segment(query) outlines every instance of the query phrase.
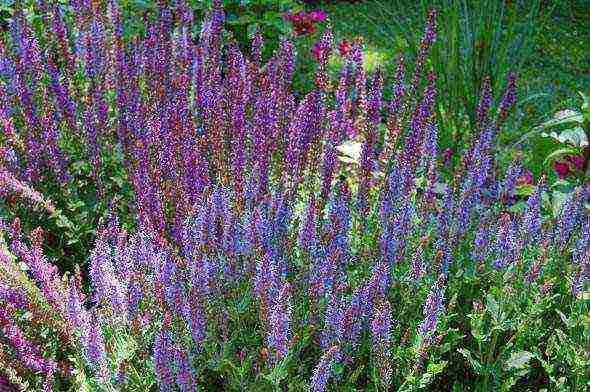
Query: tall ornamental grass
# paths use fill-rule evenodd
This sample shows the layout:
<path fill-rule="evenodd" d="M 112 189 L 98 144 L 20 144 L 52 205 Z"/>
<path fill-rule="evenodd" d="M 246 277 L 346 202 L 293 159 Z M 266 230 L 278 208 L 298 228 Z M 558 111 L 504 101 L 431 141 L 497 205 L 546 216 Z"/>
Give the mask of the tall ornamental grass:
<path fill-rule="evenodd" d="M 315 48 L 318 60 L 314 89 L 300 96 L 291 89 L 296 54 L 290 41 L 282 40 L 275 55 L 266 61 L 260 56 L 264 43 L 259 35 L 253 39 L 251 56 L 242 55 L 234 43 L 221 40 L 225 13 L 216 1 L 196 40 L 191 40 L 192 15 L 184 1 L 161 2 L 146 35 L 128 44 L 122 39 L 118 3 L 77 1 L 74 15 L 66 16 L 46 3 L 43 35 L 35 34 L 25 15 L 18 12 L 2 50 L 2 161 L 0 169 L 0 193 L 7 208 L 20 203 L 41 214 L 59 214 L 58 208 L 34 188 L 54 183 L 66 188 L 76 177 L 74 156 L 90 161 L 98 197 L 109 198 L 104 162 L 117 153 L 133 189 L 136 229 L 125 230 L 112 208 L 110 218 L 99 224 L 87 268 L 62 273 L 42 249 L 50 232 L 39 228 L 26 233 L 19 218 L 2 220 L 0 235 L 0 383 L 24 390 L 128 391 L 303 390 L 509 390 L 513 387 L 582 390 L 588 385 L 587 317 L 590 270 L 590 217 L 583 204 L 590 198 L 590 188 L 578 187 L 555 217 L 546 215 L 544 180 L 540 180 L 520 211 L 510 206 L 522 169 L 517 161 L 503 174 L 495 165 L 495 143 L 516 99 L 516 76 L 509 73 L 502 96 L 493 97 L 489 82 L 484 82 L 477 110 L 477 131 L 458 168 L 449 176 L 443 174 L 444 160 L 438 150 L 436 77 L 426 61 L 437 38 L 437 12 L 430 11 L 414 66 L 399 58 L 395 76 L 365 72 L 361 42 L 353 44 L 338 80 L 331 80 L 326 69 L 335 45 L 328 29 Z M 341 149 L 358 139 L 362 147 L 357 161 L 340 156 Z M 381 93 L 387 83 L 393 88 L 393 99 L 385 103 Z"/>
<path fill-rule="evenodd" d="M 442 0 L 430 1 L 420 1 L 410 7 L 405 0 L 376 0 L 375 5 L 384 18 L 370 21 L 399 46 L 407 46 L 408 53 L 415 59 L 418 55 L 417 45 L 420 39 L 421 31 L 415 22 L 430 7 L 438 8 L 441 14 L 440 41 L 435 45 L 430 61 L 439 78 L 439 85 L 444 99 L 437 108 L 441 127 L 445 131 L 444 144 L 459 147 L 472 136 L 470 130 L 476 128 L 476 109 L 478 102 L 478 92 L 487 76 L 494 91 L 500 91 L 509 72 L 522 72 L 534 56 L 534 38 L 548 21 L 557 2 L 529 1 Z M 510 131 L 518 131 L 519 121 L 514 121 Z M 534 97 L 523 97 L 523 100 Z"/>

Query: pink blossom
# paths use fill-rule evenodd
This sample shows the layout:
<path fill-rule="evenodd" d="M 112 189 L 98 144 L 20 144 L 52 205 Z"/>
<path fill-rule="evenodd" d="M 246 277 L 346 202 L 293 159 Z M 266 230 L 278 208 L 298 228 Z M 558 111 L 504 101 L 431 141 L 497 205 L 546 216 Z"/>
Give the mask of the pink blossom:
<path fill-rule="evenodd" d="M 525 170 L 519 177 L 517 181 L 517 183 L 519 186 L 526 185 L 532 185 L 533 183 L 533 176 L 531 172 L 529 170 Z"/>
<path fill-rule="evenodd" d="M 345 39 L 343 39 L 338 45 L 338 50 L 340 54 L 342 57 L 346 57 L 350 51 L 351 49 L 351 44 Z"/>
<path fill-rule="evenodd" d="M 575 168 L 575 169 L 579 171 L 583 171 L 586 161 L 585 157 L 577 155 L 571 155 L 566 157 L 567 161 L 572 164 Z"/>
<path fill-rule="evenodd" d="M 570 168 L 568 164 L 563 162 L 555 161 L 553 165 L 555 171 L 558 175 L 560 178 L 564 178 L 569 175 L 570 171 Z"/>
<path fill-rule="evenodd" d="M 325 11 L 318 10 L 317 10 L 310 12 L 308 15 L 310 19 L 314 22 L 322 22 L 326 21 L 327 17 L 327 13 L 323 12 Z"/>

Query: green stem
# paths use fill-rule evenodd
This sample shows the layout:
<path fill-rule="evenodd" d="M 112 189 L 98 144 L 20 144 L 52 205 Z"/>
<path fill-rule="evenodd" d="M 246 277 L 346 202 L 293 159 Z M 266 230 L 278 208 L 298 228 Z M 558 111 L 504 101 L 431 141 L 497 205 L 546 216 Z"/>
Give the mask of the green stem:
<path fill-rule="evenodd" d="M 496 346 L 498 336 L 496 332 L 494 332 L 493 335 L 492 340 L 488 354 L 485 362 L 486 366 L 486 369 L 485 380 L 484 384 L 486 388 L 485 390 L 490 390 L 489 385 L 489 371 L 488 369 L 491 363 L 493 356 L 495 352 L 495 344 Z"/>

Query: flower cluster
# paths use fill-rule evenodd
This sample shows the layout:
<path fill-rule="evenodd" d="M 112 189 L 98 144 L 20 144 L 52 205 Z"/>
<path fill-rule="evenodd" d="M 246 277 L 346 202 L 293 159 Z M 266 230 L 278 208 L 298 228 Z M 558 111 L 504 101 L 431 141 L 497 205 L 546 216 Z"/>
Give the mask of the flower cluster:
<path fill-rule="evenodd" d="M 571 174 L 583 172 L 585 171 L 590 161 L 590 147 L 586 147 L 584 150 L 584 154 L 577 155 L 569 154 L 571 155 L 566 155 L 562 158 L 553 162 L 553 167 L 557 175 L 561 178 L 565 178 L 571 175 Z"/>

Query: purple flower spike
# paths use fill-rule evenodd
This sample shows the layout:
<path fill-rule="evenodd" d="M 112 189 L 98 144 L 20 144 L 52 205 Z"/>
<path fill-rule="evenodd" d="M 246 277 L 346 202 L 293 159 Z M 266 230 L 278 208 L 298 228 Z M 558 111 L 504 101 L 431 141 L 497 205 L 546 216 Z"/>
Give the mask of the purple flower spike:
<path fill-rule="evenodd" d="M 175 380 L 174 373 L 170 366 L 174 359 L 173 356 L 173 347 L 172 338 L 169 331 L 158 331 L 155 335 L 153 356 L 155 371 L 160 391 L 174 391 Z"/>
<path fill-rule="evenodd" d="M 107 362 L 104 339 L 100 321 L 97 317 L 91 323 L 88 337 L 86 343 L 86 357 L 91 366 L 98 377 L 102 382 L 106 382 L 109 378 L 109 372 Z"/>
<path fill-rule="evenodd" d="M 542 225 L 541 214 L 541 198 L 544 187 L 542 183 L 540 182 L 537 187 L 536 191 L 531 195 L 527 201 L 527 205 L 525 213 L 523 217 L 521 236 L 525 237 L 525 244 L 536 244 L 540 239 Z"/>
<path fill-rule="evenodd" d="M 445 288 L 444 284 L 439 281 L 433 285 L 428 295 L 423 307 L 423 313 L 425 318 L 419 326 L 418 331 L 422 338 L 428 345 L 434 342 L 434 335 L 436 331 L 438 321 L 445 308 L 444 292 Z"/>
<path fill-rule="evenodd" d="M 496 236 L 495 248 L 496 258 L 494 262 L 494 267 L 497 269 L 501 269 L 505 268 L 510 264 L 514 262 L 519 255 L 517 255 L 517 243 L 515 222 L 512 219 L 509 213 L 504 213 L 500 218 L 498 229 Z"/>
<path fill-rule="evenodd" d="M 321 358 L 319 363 L 316 366 L 313 372 L 311 383 L 311 390 L 314 392 L 326 392 L 326 385 L 331 375 L 331 370 L 332 364 L 335 358 L 336 358 L 340 351 L 339 347 L 335 345 L 329 348 L 324 354 Z"/>
<path fill-rule="evenodd" d="M 392 323 L 391 307 L 387 299 L 375 305 L 371 327 L 373 342 L 373 353 L 375 363 L 379 369 L 381 380 L 387 389 L 390 384 L 393 371 L 391 365 L 391 337 Z"/>
<path fill-rule="evenodd" d="M 489 122 L 489 113 L 493 98 L 492 94 L 491 81 L 489 77 L 485 77 L 483 83 L 482 87 L 480 100 L 477 108 L 476 115 L 477 125 L 481 131 Z"/>
<path fill-rule="evenodd" d="M 481 220 L 475 235 L 472 252 L 471 253 L 472 257 L 476 264 L 484 264 L 489 256 L 490 252 L 490 220 L 486 217 Z"/>
<path fill-rule="evenodd" d="M 517 97 L 517 77 L 515 73 L 511 72 L 508 75 L 508 83 L 505 91 L 499 106 L 499 112 L 498 127 L 502 125 L 508 117 L 509 113 L 512 108 L 516 103 Z"/>
<path fill-rule="evenodd" d="M 555 238 L 559 246 L 563 249 L 571 238 L 572 234 L 579 222 L 581 216 L 584 197 L 584 190 L 582 187 L 578 187 L 570 194 L 569 198 L 563 206 L 555 228 Z"/>
<path fill-rule="evenodd" d="M 288 343 L 290 338 L 290 327 L 292 308 L 291 310 L 290 285 L 285 282 L 279 292 L 274 294 L 272 298 L 272 306 L 270 310 L 270 318 L 269 323 L 271 330 L 267 339 L 271 351 L 274 355 L 272 361 L 272 365 L 274 366 L 287 356 L 289 349 Z"/>

